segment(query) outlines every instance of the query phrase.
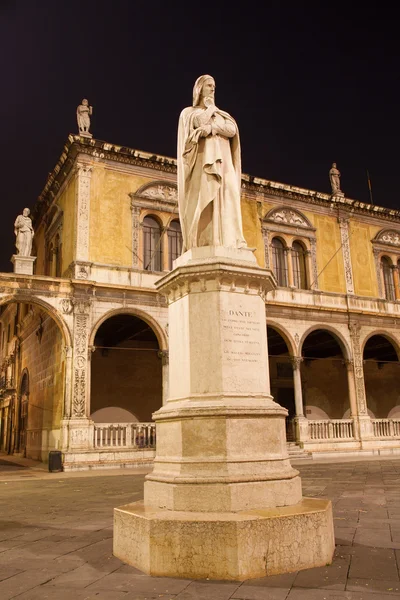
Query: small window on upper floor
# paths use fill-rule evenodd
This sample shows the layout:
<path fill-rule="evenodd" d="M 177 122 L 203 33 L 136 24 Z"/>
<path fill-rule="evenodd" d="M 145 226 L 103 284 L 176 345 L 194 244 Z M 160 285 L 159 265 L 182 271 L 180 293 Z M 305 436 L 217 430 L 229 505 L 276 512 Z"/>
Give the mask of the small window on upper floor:
<path fill-rule="evenodd" d="M 173 220 L 170 224 L 167 234 L 168 236 L 168 257 L 169 269 L 172 270 L 173 266 L 173 261 L 181 255 L 182 249 L 182 236 L 181 227 L 179 221 Z"/>
<path fill-rule="evenodd" d="M 154 217 L 146 216 L 143 220 L 143 269 L 151 271 L 162 271 L 163 258 L 162 253 L 161 232 L 161 228 L 158 222 Z"/>
<path fill-rule="evenodd" d="M 295 288 L 302 289 L 308 289 L 307 275 L 306 264 L 306 252 L 303 246 L 300 242 L 296 241 L 292 244 L 292 257 L 293 279 L 293 284 Z"/>
<path fill-rule="evenodd" d="M 393 265 L 391 259 L 385 256 L 381 257 L 381 265 L 383 277 L 385 293 L 386 300 L 395 301 L 395 286 L 393 272 Z"/>
<path fill-rule="evenodd" d="M 287 280 L 287 270 L 286 249 L 281 239 L 275 237 L 272 241 L 273 270 L 277 280 L 279 286 L 285 287 L 288 285 Z"/>

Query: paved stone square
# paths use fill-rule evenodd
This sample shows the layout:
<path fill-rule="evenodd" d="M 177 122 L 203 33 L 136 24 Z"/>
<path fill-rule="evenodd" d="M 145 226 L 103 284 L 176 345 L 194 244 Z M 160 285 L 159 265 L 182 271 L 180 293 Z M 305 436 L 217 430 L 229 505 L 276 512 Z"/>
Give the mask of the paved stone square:
<path fill-rule="evenodd" d="M 303 461 L 294 464 L 301 472 L 304 495 L 332 499 L 337 547 L 332 565 L 284 575 L 240 582 L 218 582 L 149 577 L 112 556 L 112 520 L 114 507 L 142 498 L 145 473 L 133 470 L 68 473 L 47 473 L 44 467 L 30 461 L 18 460 L 2 455 L 0 459 L 0 599 L 41 600 L 151 600 L 156 599 L 205 600 L 381 600 L 387 598 L 400 598 L 400 459 L 343 461 L 339 463 Z"/>

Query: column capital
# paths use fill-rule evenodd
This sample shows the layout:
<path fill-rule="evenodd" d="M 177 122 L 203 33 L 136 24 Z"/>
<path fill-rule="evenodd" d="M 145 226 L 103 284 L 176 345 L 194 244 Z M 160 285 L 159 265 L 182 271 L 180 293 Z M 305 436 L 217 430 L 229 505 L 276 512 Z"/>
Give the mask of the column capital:
<path fill-rule="evenodd" d="M 293 369 L 294 370 L 300 369 L 300 366 L 304 359 L 302 356 L 291 356 L 290 359 Z"/>

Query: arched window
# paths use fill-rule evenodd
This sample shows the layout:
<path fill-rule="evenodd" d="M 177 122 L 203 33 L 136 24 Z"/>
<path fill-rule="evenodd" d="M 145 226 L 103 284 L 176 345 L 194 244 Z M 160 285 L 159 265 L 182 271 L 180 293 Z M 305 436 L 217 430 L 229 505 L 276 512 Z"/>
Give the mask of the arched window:
<path fill-rule="evenodd" d="M 273 238 L 272 243 L 273 267 L 274 273 L 276 277 L 279 286 L 287 287 L 287 267 L 285 247 L 282 241 L 278 238 Z"/>
<path fill-rule="evenodd" d="M 392 266 L 392 261 L 388 257 L 384 256 L 381 259 L 381 264 L 384 284 L 385 294 L 386 299 L 391 301 L 395 300 L 395 293 L 393 273 Z"/>
<path fill-rule="evenodd" d="M 181 227 L 179 221 L 175 220 L 171 222 L 167 233 L 168 237 L 168 259 L 169 269 L 172 270 L 173 266 L 173 261 L 180 256 L 182 249 L 182 238 Z"/>
<path fill-rule="evenodd" d="M 297 241 L 295 241 L 292 246 L 292 255 L 293 277 L 293 283 L 294 287 L 301 289 L 308 289 L 307 275 L 306 268 L 306 253 L 301 243 Z"/>
<path fill-rule="evenodd" d="M 150 216 L 146 216 L 143 220 L 143 268 L 150 271 L 162 271 L 162 255 L 161 232 L 160 226 L 156 220 L 156 219 Z"/>

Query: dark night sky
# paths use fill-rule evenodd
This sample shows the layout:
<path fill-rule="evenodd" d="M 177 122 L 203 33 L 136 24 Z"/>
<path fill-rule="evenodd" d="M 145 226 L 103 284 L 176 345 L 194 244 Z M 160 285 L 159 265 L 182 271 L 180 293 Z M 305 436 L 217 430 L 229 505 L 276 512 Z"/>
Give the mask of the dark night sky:
<path fill-rule="evenodd" d="M 216 104 L 236 117 L 241 135 L 243 171 L 253 175 L 329 193 L 328 170 L 335 160 L 342 174 L 342 187 L 348 197 L 369 201 L 365 170 L 370 169 L 375 204 L 400 209 L 398 186 L 399 138 L 399 65 L 398 20 L 387 3 L 374 3 L 371 8 L 329 3 L 271 2 L 183 2 L 119 0 L 0 0 L 0 71 L 2 80 L 0 99 L 1 130 L 0 159 L 1 179 L 0 270 L 11 271 L 10 255 L 14 252 L 13 221 L 25 206 L 32 206 L 59 157 L 68 133 L 77 131 L 75 111 L 83 96 L 93 104 L 92 131 L 97 139 L 169 156 L 175 156 L 177 122 L 180 110 L 191 103 L 192 86 L 197 76 L 208 72 L 216 78 Z"/>

